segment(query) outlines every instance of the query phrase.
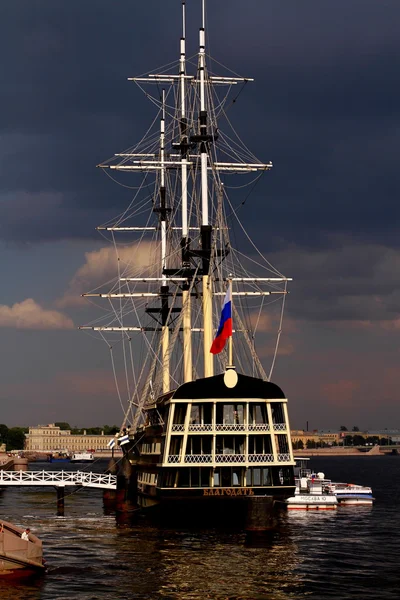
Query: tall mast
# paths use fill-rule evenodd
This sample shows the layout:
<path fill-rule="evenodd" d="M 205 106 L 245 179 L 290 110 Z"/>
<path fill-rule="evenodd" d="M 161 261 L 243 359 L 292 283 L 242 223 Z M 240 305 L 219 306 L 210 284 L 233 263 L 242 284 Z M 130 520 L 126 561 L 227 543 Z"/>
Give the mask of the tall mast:
<path fill-rule="evenodd" d="M 181 158 L 182 229 L 182 257 L 183 267 L 185 267 L 188 261 L 186 254 L 190 241 L 188 238 L 188 217 L 187 194 L 187 170 L 188 148 L 188 138 L 186 108 L 186 44 L 185 1 L 182 1 L 182 37 L 180 41 L 180 67 L 179 71 L 180 85 L 180 124 L 181 140 L 180 144 Z M 182 304 L 183 344 L 184 382 L 192 381 L 192 344 L 190 283 L 186 281 L 182 287 Z"/>
<path fill-rule="evenodd" d="M 129 173 L 153 173 L 158 191 L 154 198 L 153 211 L 158 214 L 158 223 L 153 226 L 115 224 L 98 228 L 113 232 L 159 232 L 161 237 L 160 273 L 158 277 L 120 277 L 121 282 L 134 282 L 134 290 L 90 293 L 83 295 L 106 298 L 110 301 L 125 299 L 124 315 L 129 321 L 123 322 L 118 308 L 112 321 L 99 326 L 86 326 L 82 328 L 103 332 L 125 332 L 130 338 L 131 332 L 145 333 L 160 332 L 160 353 L 155 353 L 144 386 L 140 380 L 138 387 L 142 390 L 139 406 L 148 400 L 150 382 L 161 358 L 162 364 L 161 376 L 155 379 L 157 386 L 162 383 L 163 392 L 169 392 L 172 366 L 176 367 L 181 360 L 179 349 L 174 349 L 175 342 L 182 333 L 183 351 L 183 378 L 186 383 L 193 379 L 192 348 L 193 332 L 203 333 L 203 360 L 205 377 L 211 377 L 214 371 L 213 356 L 210 352 L 213 336 L 212 313 L 212 297 L 223 293 L 212 289 L 215 281 L 211 258 L 220 264 L 230 252 L 230 244 L 222 242 L 213 244 L 212 225 L 214 215 L 209 196 L 215 189 L 208 186 L 208 174 L 217 178 L 215 187 L 219 187 L 219 173 L 248 173 L 269 170 L 273 163 L 261 163 L 256 159 L 246 162 L 238 156 L 236 161 L 227 156 L 227 162 L 220 162 L 211 150 L 218 137 L 209 89 L 217 87 L 242 84 L 253 80 L 241 77 L 209 76 L 206 70 L 206 0 L 201 0 L 201 26 L 199 30 L 199 42 L 197 74 L 187 74 L 186 45 L 186 1 L 181 0 L 182 28 L 178 69 L 172 74 L 152 72 L 148 76 L 127 78 L 135 83 L 157 86 L 164 83 L 173 88 L 176 102 L 174 119 L 179 128 L 166 126 L 168 94 L 163 89 L 159 144 L 154 144 L 152 135 L 129 152 L 116 154 L 98 167 Z M 130 302 L 143 301 L 144 297 L 151 299 L 143 310 L 156 321 L 156 326 L 142 325 L 137 315 L 138 323 L 128 323 L 137 314 L 128 309 Z M 181 223 L 175 223 L 176 212 L 172 208 L 168 194 L 170 177 L 178 185 L 175 189 L 181 201 Z M 191 308 L 194 298 L 202 300 L 202 325 L 192 329 L 193 316 Z M 288 280 L 284 278 L 240 278 L 241 283 L 265 281 L 274 285 Z M 266 295 L 287 292 L 285 291 L 232 292 L 232 296 Z M 173 247 L 170 235 L 180 230 L 181 245 L 180 253 Z M 255 357 L 252 342 L 238 319 L 238 324 Z M 144 290 L 139 287 L 143 284 L 157 285 L 157 290 Z M 198 223 L 193 223 L 189 220 L 198 212 Z M 196 241 L 190 239 L 191 231 L 195 231 Z M 232 352 L 230 347 L 228 363 L 232 364 Z M 158 94 L 153 99 L 157 105 L 159 99 Z M 226 281 L 221 270 L 220 281 Z M 174 318 L 180 312 L 179 320 Z M 159 303 L 153 304 L 158 297 Z"/>
<path fill-rule="evenodd" d="M 202 249 L 205 254 L 209 252 L 207 260 L 207 256 L 203 261 L 203 276 L 202 280 L 203 296 L 203 327 L 204 331 L 203 338 L 204 374 L 205 377 L 213 376 L 213 356 L 210 352 L 213 334 L 212 327 L 212 281 L 209 274 L 209 259 L 211 248 L 211 227 L 209 226 L 208 205 L 208 182 L 207 178 L 208 162 L 207 145 L 210 139 L 207 133 L 207 114 L 205 96 L 205 0 L 202 0 L 202 26 L 199 32 L 199 69 L 200 91 L 200 112 L 199 116 L 200 132 L 201 186 L 202 223 L 201 230 Z"/>
<path fill-rule="evenodd" d="M 186 67 L 186 38 L 185 9 L 185 0 L 182 0 L 182 36 L 180 42 L 180 69 L 179 73 L 180 81 L 180 116 L 181 138 L 181 164 L 182 186 L 182 238 L 185 240 L 188 234 L 188 219 L 187 196 L 187 153 L 188 149 L 187 144 L 187 129 L 186 106 L 186 85 L 185 81 Z"/>
<path fill-rule="evenodd" d="M 160 125 L 160 155 L 161 169 L 160 192 L 161 248 L 161 266 L 162 280 L 160 292 L 161 298 L 161 321 L 162 329 L 161 333 L 162 339 L 161 347 L 162 355 L 162 370 L 163 392 L 168 392 L 170 388 L 170 363 L 169 340 L 169 312 L 168 299 L 169 287 L 167 284 L 167 279 L 164 273 L 166 266 L 167 244 L 166 246 L 167 225 L 166 216 L 167 212 L 166 207 L 166 196 L 165 177 L 166 173 L 165 160 L 165 91 L 163 88 L 162 93 L 162 117 Z"/>

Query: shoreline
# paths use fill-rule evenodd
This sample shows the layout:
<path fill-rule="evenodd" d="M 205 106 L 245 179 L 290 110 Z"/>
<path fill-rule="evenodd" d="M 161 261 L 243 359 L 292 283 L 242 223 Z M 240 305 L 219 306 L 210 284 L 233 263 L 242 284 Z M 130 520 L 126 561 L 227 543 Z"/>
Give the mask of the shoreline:
<path fill-rule="evenodd" d="M 363 456 L 367 457 L 376 456 L 382 456 L 393 455 L 394 453 L 390 450 L 386 452 L 380 450 L 379 446 L 375 446 L 367 451 L 362 451 L 355 448 L 340 448 L 342 447 L 326 448 L 313 449 L 295 450 L 293 451 L 294 457 L 300 457 L 323 456 L 340 456 L 344 457 L 351 456 Z"/>

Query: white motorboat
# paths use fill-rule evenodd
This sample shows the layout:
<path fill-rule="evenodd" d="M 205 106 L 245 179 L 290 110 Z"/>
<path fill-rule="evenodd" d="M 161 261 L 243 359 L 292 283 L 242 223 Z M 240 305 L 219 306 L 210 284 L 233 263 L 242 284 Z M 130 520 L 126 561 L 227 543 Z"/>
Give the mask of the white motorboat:
<path fill-rule="evenodd" d="M 339 505 L 373 505 L 374 499 L 371 487 L 354 484 L 332 482 L 330 479 L 326 479 L 324 472 L 314 473 L 308 466 L 309 458 L 296 458 L 295 477 L 296 488 L 294 496 L 287 499 L 286 504 L 288 508 L 304 509 L 308 510 L 312 508 L 335 508 Z"/>
<path fill-rule="evenodd" d="M 89 452 L 82 452 L 78 453 L 74 453 L 71 458 L 70 461 L 72 463 L 81 463 L 85 462 L 89 463 L 94 461 L 94 457 L 93 453 Z"/>
<path fill-rule="evenodd" d="M 354 484 L 340 483 L 331 483 L 326 486 L 327 490 L 335 495 L 340 505 L 372 505 L 375 499 L 373 496 L 371 487 Z"/>
<path fill-rule="evenodd" d="M 338 504 L 338 500 L 334 492 L 327 489 L 323 473 L 318 473 L 317 476 L 307 477 L 308 476 L 298 477 L 295 480 L 296 486 L 295 495 L 287 499 L 285 503 L 288 510 L 335 510 Z"/>
<path fill-rule="evenodd" d="M 337 508 L 338 504 L 337 498 L 333 495 L 325 494 L 301 494 L 288 498 L 286 501 L 287 510 L 334 510 Z"/>

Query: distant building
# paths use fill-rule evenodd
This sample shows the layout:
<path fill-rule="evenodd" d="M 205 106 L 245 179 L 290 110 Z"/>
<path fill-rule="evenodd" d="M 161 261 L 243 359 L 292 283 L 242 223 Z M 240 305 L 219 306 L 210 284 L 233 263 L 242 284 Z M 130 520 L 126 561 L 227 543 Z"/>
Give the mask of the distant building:
<path fill-rule="evenodd" d="M 79 451 L 90 450 L 99 451 L 108 450 L 108 443 L 111 436 L 87 434 L 71 434 L 71 430 L 62 430 L 54 424 L 47 424 L 29 428 L 29 432 L 26 436 L 25 448 L 27 451 L 46 452 L 58 451 L 71 453 Z M 368 438 L 374 438 L 385 439 L 393 443 L 399 443 L 400 439 L 400 430 L 386 430 L 369 431 L 365 432 L 355 431 L 341 431 L 319 430 L 308 431 L 300 430 L 292 430 L 291 434 L 293 445 L 301 441 L 306 448 L 308 442 L 323 445 L 342 445 L 345 437 L 350 436 L 361 436 L 368 440 Z"/>
<path fill-rule="evenodd" d="M 357 436 L 361 436 L 367 441 L 372 438 L 382 440 L 386 440 L 390 443 L 400 443 L 400 431 L 395 429 L 391 430 L 385 429 L 384 430 L 368 431 L 342 431 L 320 430 L 307 431 L 301 430 L 291 430 L 292 443 L 295 444 L 301 441 L 306 448 L 308 442 L 314 442 L 315 444 L 336 445 L 345 445 L 345 438 Z"/>
<path fill-rule="evenodd" d="M 111 438 L 103 433 L 100 435 L 86 434 L 86 431 L 82 434 L 71 434 L 71 430 L 62 430 L 54 424 L 40 425 L 34 427 L 29 427 L 29 432 L 26 436 L 25 451 L 48 452 L 56 451 L 67 452 L 75 452 L 89 450 L 99 451 L 108 449 L 107 444 Z"/>
<path fill-rule="evenodd" d="M 321 431 L 317 431 L 291 430 L 292 443 L 296 443 L 300 441 L 303 442 L 304 448 L 307 444 L 307 442 L 314 442 L 317 444 L 323 443 L 329 445 L 333 445 L 341 443 L 341 432 Z"/>

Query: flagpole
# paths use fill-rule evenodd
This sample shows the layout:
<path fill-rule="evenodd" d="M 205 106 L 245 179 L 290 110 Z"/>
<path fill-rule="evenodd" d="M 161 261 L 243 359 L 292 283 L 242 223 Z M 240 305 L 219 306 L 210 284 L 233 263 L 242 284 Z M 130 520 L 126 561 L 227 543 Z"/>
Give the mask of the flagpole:
<path fill-rule="evenodd" d="M 229 338 L 228 344 L 228 363 L 227 368 L 235 366 L 233 364 L 233 332 L 232 334 Z M 228 279 L 228 284 L 230 291 L 231 305 L 231 309 L 232 319 L 233 317 L 233 305 L 232 284 L 232 278 Z"/>

